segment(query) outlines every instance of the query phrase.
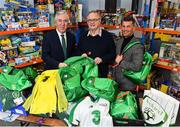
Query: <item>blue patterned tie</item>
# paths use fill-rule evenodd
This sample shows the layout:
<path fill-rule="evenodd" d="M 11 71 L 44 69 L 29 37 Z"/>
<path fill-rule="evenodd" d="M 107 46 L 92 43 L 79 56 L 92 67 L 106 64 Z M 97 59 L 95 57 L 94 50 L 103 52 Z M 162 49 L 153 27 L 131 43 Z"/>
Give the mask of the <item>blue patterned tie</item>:
<path fill-rule="evenodd" d="M 62 41 L 62 46 L 64 54 L 65 60 L 67 56 L 66 48 L 66 44 L 65 40 L 64 35 L 61 35 Z"/>

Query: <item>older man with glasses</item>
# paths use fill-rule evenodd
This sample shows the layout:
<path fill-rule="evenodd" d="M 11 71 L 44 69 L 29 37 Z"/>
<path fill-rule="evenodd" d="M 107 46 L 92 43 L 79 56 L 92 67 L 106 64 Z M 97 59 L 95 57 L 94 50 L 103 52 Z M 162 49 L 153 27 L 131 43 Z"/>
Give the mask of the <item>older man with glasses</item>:
<path fill-rule="evenodd" d="M 45 69 L 58 69 L 56 68 L 67 66 L 63 61 L 69 57 L 71 57 L 73 54 L 75 47 L 76 42 L 75 37 L 71 32 L 67 31 L 68 23 L 70 22 L 68 14 L 64 10 L 60 10 L 62 11 L 56 13 L 55 18 L 55 25 L 56 29 L 48 32 L 45 36 L 43 40 L 42 49 L 42 59 L 44 60 L 45 64 Z"/>
<path fill-rule="evenodd" d="M 116 54 L 115 51 L 116 51 L 115 44 L 113 39 L 112 34 L 102 29 L 101 30 L 100 24 L 101 26 L 101 18 L 100 14 L 96 11 L 91 11 L 87 16 L 87 22 L 89 30 L 87 31 L 81 36 L 77 47 L 79 55 L 86 56 L 93 58 L 95 63 L 98 64 L 99 71 L 100 77 L 107 77 L 108 69 L 108 65 L 112 63 L 115 59 Z"/>

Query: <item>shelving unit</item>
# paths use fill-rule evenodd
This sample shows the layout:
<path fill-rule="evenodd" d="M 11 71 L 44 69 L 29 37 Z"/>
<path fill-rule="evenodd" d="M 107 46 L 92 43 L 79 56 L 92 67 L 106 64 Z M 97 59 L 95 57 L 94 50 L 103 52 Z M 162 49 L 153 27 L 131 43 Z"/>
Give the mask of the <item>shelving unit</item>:
<path fill-rule="evenodd" d="M 41 28 L 30 28 L 17 30 L 7 31 L 2 31 L 1 30 L 0 35 L 5 35 L 18 34 L 24 33 L 33 32 L 46 31 L 56 29 L 53 27 L 45 27 Z"/>
<path fill-rule="evenodd" d="M 41 28 L 30 28 L 18 30 L 6 31 L 2 31 L 0 32 L 0 36 L 5 35 L 19 34 L 22 33 L 34 32 L 47 31 L 55 29 L 55 27 L 45 27 Z M 149 32 L 162 33 L 174 35 L 180 35 L 180 31 L 167 30 L 163 29 L 159 29 L 143 28 L 135 28 L 136 31 L 141 31 L 142 33 Z M 20 68 L 28 66 L 39 63 L 41 63 L 44 61 L 40 58 L 36 58 L 38 59 L 34 59 L 26 63 L 14 66 L 17 68 Z M 165 69 L 175 71 L 180 72 L 180 68 L 175 68 L 171 66 L 166 66 L 158 64 L 154 64 L 154 66 Z M 121 29 L 121 26 L 119 25 L 103 25 L 101 26 L 107 29 Z M 84 27 L 88 25 L 87 24 L 86 22 L 84 22 L 74 25 L 69 25 L 69 28 L 78 28 L 80 26 Z"/>
<path fill-rule="evenodd" d="M 47 31 L 55 29 L 55 27 L 44 27 L 42 28 L 30 28 L 17 30 L 7 31 L 0 31 L 0 35 L 4 35 L 15 34 L 25 33 L 32 32 Z M 136 31 L 148 32 L 163 33 L 167 34 L 180 35 L 180 31 L 167 30 L 163 29 L 159 29 L 143 28 L 135 28 Z M 103 27 L 109 29 L 121 29 L 121 26 L 119 25 L 100 25 Z M 69 28 L 78 28 L 78 25 L 70 25 Z M 80 23 L 79 26 L 87 26 L 87 24 L 85 23 Z"/>

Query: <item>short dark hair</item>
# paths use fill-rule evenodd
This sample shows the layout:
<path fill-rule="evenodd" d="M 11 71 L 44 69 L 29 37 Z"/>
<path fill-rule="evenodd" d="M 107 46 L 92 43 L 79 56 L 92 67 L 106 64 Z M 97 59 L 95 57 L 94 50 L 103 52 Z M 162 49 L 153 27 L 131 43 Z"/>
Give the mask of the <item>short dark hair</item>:
<path fill-rule="evenodd" d="M 127 16 L 123 18 L 122 23 L 125 21 L 131 21 L 133 24 L 134 26 L 135 22 L 135 21 L 133 17 L 131 16 Z"/>

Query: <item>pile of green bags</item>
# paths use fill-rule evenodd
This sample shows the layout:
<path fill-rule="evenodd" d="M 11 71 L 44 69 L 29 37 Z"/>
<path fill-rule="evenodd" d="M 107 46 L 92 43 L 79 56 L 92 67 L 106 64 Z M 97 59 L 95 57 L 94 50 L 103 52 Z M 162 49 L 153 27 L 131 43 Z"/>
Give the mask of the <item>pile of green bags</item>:
<path fill-rule="evenodd" d="M 95 95 L 111 101 L 115 98 L 117 87 L 117 83 L 114 81 L 110 79 L 104 78 L 98 78 L 98 66 L 94 63 L 93 59 L 92 59 L 88 57 L 77 56 L 67 59 L 65 62 L 68 66 L 59 69 L 59 73 L 62 80 L 63 85 L 66 96 L 68 101 L 76 101 L 85 96 L 88 95 L 89 92 L 94 94 Z"/>
<path fill-rule="evenodd" d="M 0 101 L 2 105 L 2 109 L 3 111 L 8 110 L 18 105 L 23 103 L 25 100 L 25 98 L 23 94 L 23 90 L 32 86 L 32 84 L 30 81 L 30 80 L 34 80 L 37 75 L 37 72 L 30 67 L 24 68 L 20 70 L 21 69 L 16 69 L 12 67 L 8 66 L 6 66 L 2 68 L 2 73 L 0 73 Z"/>
<path fill-rule="evenodd" d="M 12 67 L 6 66 L 7 67 L 3 68 L 3 72 L 1 73 L 0 74 L 0 84 L 9 89 L 12 90 L 22 91 L 22 90 L 31 86 L 32 84 L 28 79 L 28 78 L 23 71 L 24 70 L 14 69 Z"/>

